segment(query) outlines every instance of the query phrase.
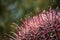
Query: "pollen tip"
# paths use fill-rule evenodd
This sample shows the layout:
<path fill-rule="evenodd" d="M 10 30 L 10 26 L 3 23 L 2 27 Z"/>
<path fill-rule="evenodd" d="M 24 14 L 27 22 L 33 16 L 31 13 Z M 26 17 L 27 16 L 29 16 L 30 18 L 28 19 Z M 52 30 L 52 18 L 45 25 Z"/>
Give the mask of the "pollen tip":
<path fill-rule="evenodd" d="M 57 10 L 60 8 L 57 6 L 56 9 Z"/>
<path fill-rule="evenodd" d="M 21 19 L 20 17 L 20 21 L 23 21 L 22 17 Z"/>
<path fill-rule="evenodd" d="M 11 23 L 14 24 L 16 23 Z"/>
<path fill-rule="evenodd" d="M 44 9 L 43 12 L 44 13 L 47 11 Z"/>
<path fill-rule="evenodd" d="M 30 18 L 30 16 L 27 17 Z"/>
<path fill-rule="evenodd" d="M 53 10 L 52 9 L 52 6 L 50 6 L 49 11 Z"/>
<path fill-rule="evenodd" d="M 25 17 L 24 19 L 26 20 L 28 18 Z"/>

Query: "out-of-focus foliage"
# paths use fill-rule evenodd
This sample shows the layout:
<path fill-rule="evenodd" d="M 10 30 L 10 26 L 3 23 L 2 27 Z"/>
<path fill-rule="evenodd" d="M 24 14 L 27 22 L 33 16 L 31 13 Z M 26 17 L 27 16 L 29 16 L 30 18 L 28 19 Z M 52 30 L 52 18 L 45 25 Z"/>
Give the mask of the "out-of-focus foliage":
<path fill-rule="evenodd" d="M 15 31 L 13 28 L 15 27 L 11 27 L 11 23 L 15 22 L 19 24 L 19 21 L 21 17 L 24 18 L 25 16 L 29 16 L 27 15 L 31 12 L 30 11 L 34 13 L 35 15 L 38 9 L 42 10 L 46 9 L 46 10 L 50 7 L 48 6 L 53 6 L 53 8 L 56 7 L 57 4 L 60 5 L 60 0 L 0 0 L 0 10 L 1 8 L 0 13 L 0 38 L 1 40 L 5 37 L 3 37 L 4 33 L 10 33 L 11 31 Z"/>

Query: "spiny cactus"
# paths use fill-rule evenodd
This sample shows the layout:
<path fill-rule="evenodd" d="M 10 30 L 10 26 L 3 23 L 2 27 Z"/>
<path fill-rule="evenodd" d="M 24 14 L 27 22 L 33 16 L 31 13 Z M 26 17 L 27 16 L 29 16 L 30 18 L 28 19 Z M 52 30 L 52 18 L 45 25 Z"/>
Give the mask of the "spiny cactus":
<path fill-rule="evenodd" d="M 26 20 L 26 17 L 24 21 L 22 21 L 23 23 L 21 26 L 20 28 L 16 23 L 12 23 L 17 26 L 16 27 L 18 31 L 17 33 L 14 33 L 16 36 L 15 40 L 60 40 L 60 9 L 59 11 L 57 6 L 57 9 L 54 10 L 50 8 L 48 11 L 45 10 L 42 12 L 39 11 L 37 15 L 35 16 L 30 15 L 33 16 L 27 19 Z"/>

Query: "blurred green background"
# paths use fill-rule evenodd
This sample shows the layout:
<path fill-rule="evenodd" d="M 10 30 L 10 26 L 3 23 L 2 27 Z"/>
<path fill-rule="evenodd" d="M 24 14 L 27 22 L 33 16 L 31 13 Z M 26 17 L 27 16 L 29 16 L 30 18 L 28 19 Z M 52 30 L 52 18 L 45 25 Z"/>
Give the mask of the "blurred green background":
<path fill-rule="evenodd" d="M 60 9 L 60 0 L 0 0 L 0 40 L 7 40 L 4 34 L 7 33 L 8 34 L 12 34 L 10 32 L 16 31 L 15 30 L 13 26 L 11 28 L 11 24 L 14 22 L 18 24 L 19 26 L 21 22 L 20 21 L 21 18 L 24 18 L 29 16 L 30 12 L 32 12 L 34 16 L 38 11 L 38 9 L 42 10 L 46 9 L 47 11 L 51 5 L 54 10 L 56 7 L 57 6 L 59 6 Z"/>

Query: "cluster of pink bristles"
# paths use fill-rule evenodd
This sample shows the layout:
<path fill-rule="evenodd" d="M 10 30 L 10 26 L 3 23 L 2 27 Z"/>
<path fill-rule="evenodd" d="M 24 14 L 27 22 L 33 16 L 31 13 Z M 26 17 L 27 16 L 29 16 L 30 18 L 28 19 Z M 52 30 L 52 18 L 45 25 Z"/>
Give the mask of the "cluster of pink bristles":
<path fill-rule="evenodd" d="M 43 12 L 37 12 L 39 13 L 35 16 L 31 16 L 30 18 L 26 19 L 23 21 L 22 20 L 23 23 L 20 28 L 17 24 L 13 23 L 13 24 L 17 26 L 17 28 L 18 32 L 16 34 L 15 32 L 16 38 L 13 40 L 60 40 L 60 10 L 58 10 L 58 8 L 54 10 L 52 10 L 51 7 L 48 11 L 44 10 Z"/>

